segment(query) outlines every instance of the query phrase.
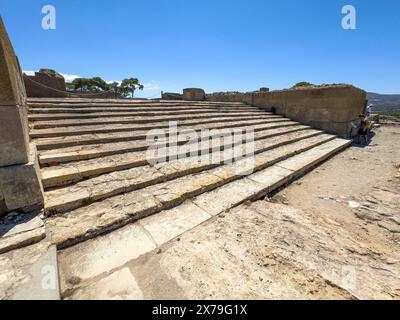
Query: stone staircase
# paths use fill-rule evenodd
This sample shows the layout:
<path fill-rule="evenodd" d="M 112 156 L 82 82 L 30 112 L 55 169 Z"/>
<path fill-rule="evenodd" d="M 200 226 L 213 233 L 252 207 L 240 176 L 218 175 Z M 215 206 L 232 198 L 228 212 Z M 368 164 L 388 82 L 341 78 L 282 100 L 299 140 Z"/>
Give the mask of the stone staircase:
<path fill-rule="evenodd" d="M 185 206 L 186 210 L 191 210 L 195 207 L 207 212 L 211 217 L 248 200 L 257 199 L 273 191 L 334 154 L 349 146 L 350 142 L 290 120 L 241 103 L 133 100 L 29 99 L 30 136 L 37 147 L 45 194 L 45 221 L 47 236 L 59 248 L 65 248 L 158 213 Z M 209 136 L 213 138 L 213 129 L 254 129 L 254 169 L 249 175 L 247 165 L 249 158 L 236 160 L 231 144 L 218 136 L 214 145 L 200 145 L 201 152 L 219 149 L 226 153 L 231 162 L 191 161 L 179 158 L 189 152 L 186 148 L 170 148 L 169 161 L 153 164 L 147 160 L 160 160 L 156 155 L 152 158 L 146 153 L 152 142 L 147 139 L 149 131 L 163 129 L 169 137 L 170 121 L 176 121 L 180 130 L 200 130 L 210 129 Z M 177 146 L 188 146 L 188 137 L 184 134 L 178 136 Z M 162 147 L 162 141 L 156 142 Z"/>

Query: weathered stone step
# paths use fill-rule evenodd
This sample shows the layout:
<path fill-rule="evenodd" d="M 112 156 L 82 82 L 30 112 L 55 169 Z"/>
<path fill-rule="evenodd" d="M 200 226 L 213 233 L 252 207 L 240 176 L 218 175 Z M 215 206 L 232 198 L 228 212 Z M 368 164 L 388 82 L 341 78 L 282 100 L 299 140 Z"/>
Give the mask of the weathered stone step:
<path fill-rule="evenodd" d="M 258 114 L 247 114 L 245 113 L 241 114 L 229 115 L 228 119 L 226 114 L 214 115 L 211 117 L 207 115 L 176 117 L 150 118 L 144 117 L 137 117 L 128 123 L 132 124 L 136 124 L 135 126 L 122 124 L 102 125 L 91 125 L 60 128 L 30 130 L 30 138 L 60 137 L 65 136 L 71 136 L 95 133 L 124 132 L 122 131 L 143 130 L 140 124 L 147 124 L 154 123 L 153 129 L 161 128 L 159 124 L 161 122 L 179 121 L 179 125 L 185 125 L 184 121 L 189 121 L 195 121 L 190 119 L 207 119 L 207 123 L 214 122 L 222 122 L 228 120 L 248 120 L 263 119 L 266 121 L 283 121 L 287 119 L 280 117 L 271 117 L 270 115 Z"/>
<path fill-rule="evenodd" d="M 136 228 L 144 228 L 144 232 L 149 236 L 148 241 L 151 243 L 156 242 L 157 246 L 160 246 L 171 240 L 180 236 L 186 232 L 216 215 L 221 214 L 247 201 L 257 200 L 274 191 L 280 187 L 295 179 L 314 166 L 324 161 L 331 156 L 347 147 L 351 143 L 345 140 L 335 139 L 289 159 L 285 160 L 259 172 L 242 179 L 234 181 L 214 190 L 207 192 L 188 200 L 181 204 L 173 208 L 142 219 L 129 227 Z M 146 254 L 148 252 L 155 249 L 148 246 L 148 250 L 142 250 L 138 255 Z M 147 238 L 138 238 L 141 244 L 146 244 Z M 118 261 L 121 256 L 114 258 Z M 115 267 L 117 267 L 125 263 L 123 262 Z M 92 261 L 95 265 L 98 261 Z M 146 249 L 144 245 L 140 248 Z"/>
<path fill-rule="evenodd" d="M 248 158 L 232 164 L 226 165 L 166 182 L 154 185 L 97 202 L 70 212 L 64 215 L 51 217 L 46 220 L 46 225 L 51 241 L 61 249 L 96 236 L 116 229 L 127 224 L 161 211 L 175 207 L 190 198 L 196 197 L 205 192 L 210 191 L 230 182 L 240 179 L 246 179 L 248 168 L 246 168 Z M 263 170 L 287 158 L 325 144 L 325 148 L 315 151 L 319 159 L 325 158 L 327 153 L 332 153 L 349 144 L 346 140 L 337 139 L 329 135 L 323 135 L 317 140 L 313 138 L 277 148 L 271 151 L 259 154 L 255 158 L 255 171 Z M 299 148 L 295 150 L 292 149 L 295 144 Z M 268 189 L 267 185 L 260 190 Z M 328 142 L 333 140 L 333 145 Z M 313 160 L 314 165 L 318 160 Z M 245 184 L 241 186 L 247 188 Z M 289 147 L 292 151 L 288 152 Z"/>
<path fill-rule="evenodd" d="M 166 108 L 154 111 L 145 110 L 135 111 L 129 111 L 121 110 L 117 112 L 109 112 L 105 110 L 101 112 L 73 113 L 68 112 L 64 113 L 36 113 L 31 111 L 28 117 L 30 121 L 38 122 L 41 121 L 54 121 L 58 120 L 61 121 L 89 119 L 106 118 L 137 117 L 135 116 L 169 116 L 176 115 L 199 114 L 218 114 L 222 113 L 231 114 L 235 114 L 243 112 L 246 113 L 262 113 L 271 114 L 267 112 L 259 109 L 242 108 L 233 110 L 231 109 L 227 110 L 213 109 L 187 109 L 187 108 L 174 111 L 175 110 L 166 110 Z"/>
<path fill-rule="evenodd" d="M 162 105 L 150 106 L 132 106 L 116 105 L 92 106 L 88 105 L 82 106 L 78 106 L 74 105 L 61 107 L 29 106 L 29 113 L 34 114 L 74 113 L 93 113 L 116 112 L 143 112 L 145 111 L 152 112 L 162 111 L 205 110 L 234 111 L 247 110 L 260 110 L 257 107 L 248 105 L 238 106 L 229 106 L 209 105 L 205 106 L 191 105 L 169 105 L 171 106 L 160 104 Z"/>
<path fill-rule="evenodd" d="M 147 150 L 150 146 L 150 142 L 143 140 L 133 141 L 91 145 L 85 146 L 76 146 L 67 148 L 47 150 L 39 152 L 39 161 L 41 165 L 51 165 L 74 161 L 78 161 L 85 160 L 117 154 Z M 310 129 L 310 126 L 300 125 L 288 126 L 257 132 L 255 134 L 255 139 L 258 139 L 277 136 L 278 135 L 301 131 L 302 130 Z M 187 138 L 180 135 L 177 142 L 179 144 L 187 143 Z M 245 130 L 253 127 L 242 126 L 241 129 Z M 166 143 L 167 147 L 170 144 Z"/>
<path fill-rule="evenodd" d="M 217 215 L 238 205 L 249 200 L 253 201 L 261 198 L 277 189 L 292 180 L 306 173 L 309 169 L 327 159 L 334 154 L 351 145 L 351 141 L 343 139 L 337 138 L 282 161 L 264 170 L 255 173 L 243 179 L 234 181 L 219 188 L 202 194 L 194 198 L 192 202 L 212 216 Z"/>
<path fill-rule="evenodd" d="M 43 167 L 41 170 L 43 185 L 47 188 L 64 185 L 84 179 L 93 176 L 118 170 L 122 170 L 134 167 L 147 164 L 146 155 L 146 151 L 142 151 L 135 152 L 129 152 L 121 154 L 116 154 L 102 157 L 59 164 L 48 167 Z M 268 138 L 269 131 L 260 130 L 254 133 L 259 137 L 264 137 Z M 274 132 L 272 135 L 275 136 Z"/>
<path fill-rule="evenodd" d="M 142 120 L 137 120 L 143 118 L 148 119 L 147 123 L 152 123 L 156 118 L 151 118 L 151 115 L 146 115 L 143 117 L 134 116 L 114 117 L 108 118 L 108 117 L 88 119 L 73 119 L 49 121 L 32 121 L 30 125 L 31 129 L 47 129 L 54 128 L 75 127 L 79 126 L 100 125 L 121 124 L 125 124 L 146 123 Z M 264 116 L 264 118 L 269 118 L 273 119 L 282 118 L 281 116 L 276 115 L 272 115 L 262 112 L 247 113 L 245 115 L 255 115 Z M 179 116 L 179 121 L 186 120 L 196 119 L 195 115 L 202 114 L 200 113 L 185 113 Z M 214 114 L 210 113 L 206 113 L 210 119 L 215 119 Z M 166 118 L 177 119 L 170 115 L 166 115 Z M 216 113 L 217 117 L 222 117 L 222 115 Z M 229 116 L 229 112 L 223 116 L 225 117 Z M 237 115 L 232 115 L 235 117 Z"/>
<path fill-rule="evenodd" d="M 130 152 L 81 161 L 73 162 L 50 167 L 45 167 L 41 169 L 43 187 L 47 188 L 61 186 L 99 175 L 116 171 L 124 170 L 148 164 L 148 158 L 145 151 L 141 151 L 137 152 Z M 262 150 L 262 145 L 264 144 L 268 145 L 274 142 L 279 143 L 288 143 L 292 141 L 291 139 L 296 140 L 296 136 L 301 137 L 310 133 L 313 135 L 320 133 L 320 131 L 312 130 L 313 131 L 301 132 L 296 132 L 287 136 L 291 137 L 287 140 L 285 136 L 280 136 L 272 138 L 269 137 L 263 138 L 255 143 L 256 150 Z M 227 144 L 227 148 L 231 147 L 231 144 L 225 143 L 220 143 L 219 138 L 212 148 L 221 147 Z M 207 148 L 198 148 L 201 150 L 210 150 L 208 145 Z M 179 154 L 178 151 L 171 156 L 172 159 L 174 155 Z M 272 142 L 268 142 L 270 139 Z"/>
<path fill-rule="evenodd" d="M 223 158 L 213 161 L 210 157 L 206 157 L 199 162 L 195 159 L 179 160 L 172 163 L 161 163 L 155 166 L 152 166 L 148 164 L 121 171 L 113 171 L 119 168 L 108 168 L 114 172 L 99 176 L 77 183 L 74 185 L 46 192 L 46 214 L 49 215 L 69 211 L 78 208 L 83 205 L 123 193 L 146 187 L 151 185 L 198 172 L 218 166 L 224 163 L 234 162 L 235 158 L 231 145 L 225 145 L 221 140 L 218 146 L 222 150 L 229 150 Z M 254 143 L 254 153 L 257 154 L 305 139 L 310 139 L 322 135 L 321 131 L 309 129 L 301 132 L 292 133 L 272 138 L 268 138 L 259 140 Z M 245 145 L 240 148 L 241 154 L 245 155 L 247 151 Z M 178 150 L 177 154 L 184 155 L 186 150 L 182 152 Z M 145 159 L 146 155 L 144 151 L 142 157 Z"/>
<path fill-rule="evenodd" d="M 136 127 L 132 128 L 131 132 L 114 132 L 102 134 L 94 134 L 94 133 L 76 136 L 70 136 L 46 138 L 38 138 L 34 140 L 38 150 L 45 150 L 75 146 L 128 141 L 139 140 L 143 140 L 147 138 L 149 130 L 156 129 L 168 129 L 170 123 L 162 123 L 156 126 L 158 127 L 144 126 Z M 240 120 L 232 121 L 232 119 L 220 119 L 221 121 L 204 122 L 190 123 L 188 122 L 179 124 L 179 129 L 192 129 L 198 131 L 204 129 L 214 129 L 235 128 L 245 126 L 253 126 L 256 131 L 288 126 L 298 125 L 298 123 L 284 118 L 281 120 L 272 121 L 264 120 Z"/>
<path fill-rule="evenodd" d="M 80 105 L 78 104 L 87 105 L 133 105 L 131 106 L 140 105 L 150 106 L 153 105 L 214 105 L 233 105 L 231 106 L 240 105 L 247 105 L 241 102 L 224 102 L 202 101 L 190 101 L 178 100 L 174 101 L 166 100 L 137 100 L 107 99 L 90 99 L 86 98 L 78 99 L 71 98 L 63 99 L 28 98 L 28 105 L 52 105 L 56 106 L 61 105 Z"/>

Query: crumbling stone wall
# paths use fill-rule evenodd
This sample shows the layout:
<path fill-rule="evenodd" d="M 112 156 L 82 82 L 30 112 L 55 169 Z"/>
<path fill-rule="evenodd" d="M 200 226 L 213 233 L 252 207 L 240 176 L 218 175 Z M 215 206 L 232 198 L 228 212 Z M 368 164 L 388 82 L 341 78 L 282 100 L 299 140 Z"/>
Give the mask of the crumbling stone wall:
<path fill-rule="evenodd" d="M 326 86 L 297 89 L 291 89 L 275 91 L 262 91 L 246 93 L 237 93 L 217 94 L 207 95 L 207 100 L 213 101 L 242 102 L 262 108 L 268 111 L 272 111 L 289 118 L 328 132 L 343 135 L 348 134 L 350 121 L 357 119 L 359 114 L 364 112 L 366 97 L 366 92 L 360 89 L 350 85 L 334 85 L 330 86 Z"/>
<path fill-rule="evenodd" d="M 183 100 L 183 95 L 178 93 L 174 93 L 162 92 L 161 97 L 162 100 Z"/>
<path fill-rule="evenodd" d="M 206 98 L 205 92 L 203 89 L 195 88 L 185 88 L 187 89 L 183 89 L 183 100 L 188 101 L 204 101 Z"/>
<path fill-rule="evenodd" d="M 49 69 L 40 69 L 39 72 L 35 72 L 35 76 L 29 76 L 25 74 L 23 75 L 27 96 L 30 97 L 67 97 L 66 86 L 64 77 L 60 74 L 53 70 Z"/>
<path fill-rule="evenodd" d="M 6 213 L 14 210 L 27 211 L 36 210 L 42 208 L 44 202 L 43 191 L 37 159 L 36 152 L 34 145 L 29 143 L 27 112 L 26 95 L 20 67 L 17 57 L 16 57 L 1 17 L 0 18 L 0 216 Z"/>
<path fill-rule="evenodd" d="M 206 96 L 206 100 L 209 101 L 216 102 L 220 101 L 227 102 L 243 102 L 245 93 L 235 92 L 220 92 L 218 93 L 207 94 Z"/>

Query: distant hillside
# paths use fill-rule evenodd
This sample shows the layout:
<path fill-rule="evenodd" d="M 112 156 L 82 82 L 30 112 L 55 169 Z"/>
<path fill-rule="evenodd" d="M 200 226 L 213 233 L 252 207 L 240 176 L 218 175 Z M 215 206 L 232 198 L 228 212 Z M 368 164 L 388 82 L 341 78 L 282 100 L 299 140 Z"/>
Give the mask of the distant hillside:
<path fill-rule="evenodd" d="M 390 115 L 393 114 L 399 115 L 400 113 L 400 94 L 383 94 L 371 93 L 367 93 L 367 98 L 369 102 L 375 105 L 374 111 L 382 114 L 386 114 Z"/>

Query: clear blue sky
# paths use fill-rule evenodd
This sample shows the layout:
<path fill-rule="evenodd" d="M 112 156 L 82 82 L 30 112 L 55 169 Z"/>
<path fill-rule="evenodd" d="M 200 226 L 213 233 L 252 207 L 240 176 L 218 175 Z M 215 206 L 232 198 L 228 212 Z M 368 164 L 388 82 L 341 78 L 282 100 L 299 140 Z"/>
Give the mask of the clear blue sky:
<path fill-rule="evenodd" d="M 107 80 L 117 80 L 133 76 L 138 77 L 148 88 L 141 95 L 149 97 L 157 94 L 160 90 L 177 92 L 186 87 L 203 87 L 207 92 L 234 90 L 244 91 L 266 86 L 272 89 L 287 88 L 299 81 L 307 81 L 315 83 L 351 83 L 366 90 L 382 93 L 400 93 L 400 1 L 396 0 L 246 0 L 153 0 L 149 1 L 125 0 L 104 1 L 96 0 L 1 0 L 0 11 L 24 70 L 37 70 L 42 67 L 53 68 L 62 73 L 87 77 L 100 76 Z M 342 6 L 351 3 L 357 10 L 357 30 L 345 30 L 341 28 Z M 57 30 L 42 30 L 42 7 L 48 4 L 54 5 L 57 11 Z"/>

